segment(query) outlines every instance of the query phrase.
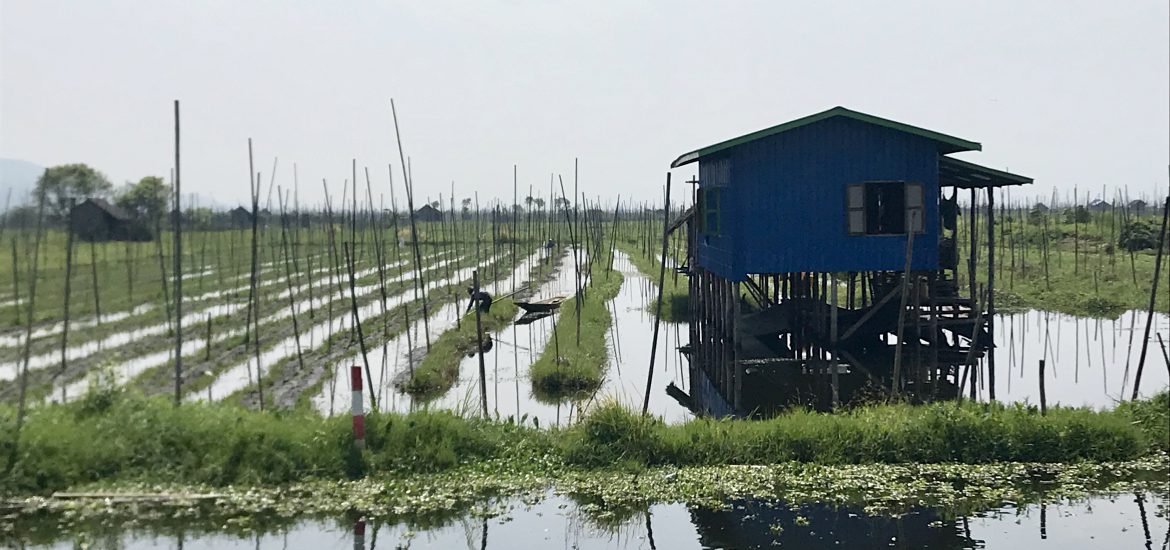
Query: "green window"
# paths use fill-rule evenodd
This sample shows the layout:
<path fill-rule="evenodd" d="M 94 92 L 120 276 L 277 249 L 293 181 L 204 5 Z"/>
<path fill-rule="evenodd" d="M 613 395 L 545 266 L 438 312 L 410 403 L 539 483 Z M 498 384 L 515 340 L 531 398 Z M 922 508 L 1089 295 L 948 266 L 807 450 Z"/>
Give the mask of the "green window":
<path fill-rule="evenodd" d="M 717 236 L 721 234 L 721 189 L 713 187 L 711 188 L 703 189 L 700 197 L 701 203 L 701 234 L 706 235 Z"/>

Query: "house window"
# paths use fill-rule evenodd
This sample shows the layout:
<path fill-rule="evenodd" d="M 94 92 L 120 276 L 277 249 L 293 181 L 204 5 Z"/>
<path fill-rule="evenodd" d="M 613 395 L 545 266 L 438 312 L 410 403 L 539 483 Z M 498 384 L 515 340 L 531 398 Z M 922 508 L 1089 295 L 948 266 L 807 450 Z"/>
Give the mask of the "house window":
<path fill-rule="evenodd" d="M 897 181 L 874 181 L 846 186 L 846 215 L 848 231 L 852 235 L 905 235 L 909 226 L 917 233 L 924 232 L 924 196 L 922 184 Z"/>
<path fill-rule="evenodd" d="M 720 188 L 714 187 L 700 190 L 700 232 L 704 235 L 708 235 L 717 236 L 721 234 L 721 192 Z"/>

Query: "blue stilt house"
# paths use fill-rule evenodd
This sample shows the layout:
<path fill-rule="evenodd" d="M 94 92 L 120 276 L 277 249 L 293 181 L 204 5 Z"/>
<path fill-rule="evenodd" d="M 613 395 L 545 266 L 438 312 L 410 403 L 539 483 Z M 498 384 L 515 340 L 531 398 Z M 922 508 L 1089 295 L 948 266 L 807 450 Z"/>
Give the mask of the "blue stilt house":
<path fill-rule="evenodd" d="M 716 415 L 758 416 L 793 405 L 828 408 L 872 394 L 897 392 L 921 400 L 954 397 L 963 387 L 974 388 L 985 350 L 990 349 L 994 308 L 994 275 L 981 295 L 971 276 L 965 283 L 958 280 L 959 191 L 969 192 L 972 205 L 979 193 L 987 193 L 987 218 L 993 217 L 994 191 L 1003 186 L 1031 183 L 1031 179 L 952 158 L 951 154 L 981 150 L 980 143 L 838 107 L 706 147 L 678 156 L 671 168 L 699 163 L 693 210 L 676 227 L 686 227 L 689 246 L 684 270 L 690 277 L 691 341 L 684 349 L 691 361 L 691 393 L 674 391 L 699 412 Z M 994 264 L 993 233 L 971 242 L 985 247 L 986 261 Z M 985 374 L 994 378 L 994 364 L 988 361 Z M 963 231 L 965 237 L 975 236 L 975 226 Z M 970 254 L 966 274 L 973 273 Z"/>

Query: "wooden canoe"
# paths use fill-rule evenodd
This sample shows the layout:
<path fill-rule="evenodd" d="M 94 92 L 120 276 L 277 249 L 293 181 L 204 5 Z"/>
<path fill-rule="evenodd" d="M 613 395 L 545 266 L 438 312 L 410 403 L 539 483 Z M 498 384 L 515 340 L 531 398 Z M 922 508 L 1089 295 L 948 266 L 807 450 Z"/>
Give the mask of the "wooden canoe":
<path fill-rule="evenodd" d="M 536 313 L 549 312 L 557 310 L 561 304 L 568 298 L 564 296 L 555 297 L 533 302 L 516 302 L 516 305 L 528 313 Z"/>

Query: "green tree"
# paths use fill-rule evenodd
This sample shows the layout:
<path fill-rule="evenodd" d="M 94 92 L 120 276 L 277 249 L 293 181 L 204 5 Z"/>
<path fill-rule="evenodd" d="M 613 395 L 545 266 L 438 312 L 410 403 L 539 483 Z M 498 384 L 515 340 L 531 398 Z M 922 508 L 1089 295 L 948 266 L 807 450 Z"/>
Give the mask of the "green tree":
<path fill-rule="evenodd" d="M 58 219 L 64 219 L 68 213 L 70 199 L 83 200 L 90 197 L 106 197 L 112 189 L 112 185 L 104 175 L 86 164 L 79 163 L 55 166 L 45 170 L 36 183 L 35 192 L 38 199 L 44 199 L 50 215 Z"/>
<path fill-rule="evenodd" d="M 122 208 L 137 215 L 145 220 L 153 227 L 162 222 L 166 215 L 171 194 L 171 188 L 162 178 L 155 176 L 145 176 L 136 183 L 128 184 L 119 195 L 116 202 Z"/>
<path fill-rule="evenodd" d="M 1091 221 L 1092 216 L 1088 209 L 1082 205 L 1078 205 L 1074 208 L 1066 209 L 1064 213 L 1065 223 L 1087 223 Z"/>

